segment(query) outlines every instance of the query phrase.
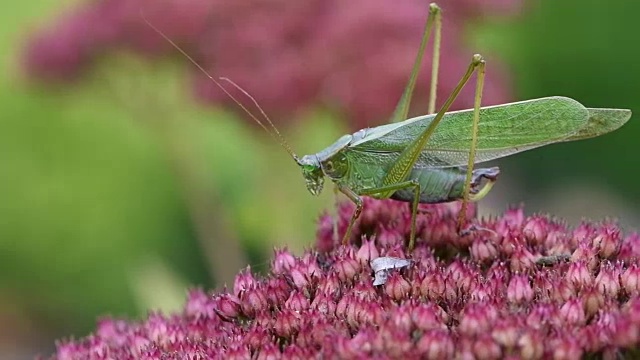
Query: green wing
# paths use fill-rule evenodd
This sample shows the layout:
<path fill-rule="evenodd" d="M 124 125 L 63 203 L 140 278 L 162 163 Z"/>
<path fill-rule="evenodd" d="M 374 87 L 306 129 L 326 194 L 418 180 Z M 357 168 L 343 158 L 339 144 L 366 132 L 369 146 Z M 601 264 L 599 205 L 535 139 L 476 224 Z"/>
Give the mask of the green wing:
<path fill-rule="evenodd" d="M 622 109 L 589 109 L 573 99 L 562 97 L 550 97 L 481 108 L 476 163 L 481 163 L 553 143 L 585 139 L 605 134 L 622 126 L 631 117 L 631 111 Z M 443 167 L 462 166 L 468 163 L 473 117 L 473 109 L 446 113 L 416 162 L 417 167 Z M 379 163 L 394 160 L 403 149 L 430 124 L 435 115 L 427 115 L 392 124 L 369 129 L 364 137 L 353 142 L 348 149 L 349 156 L 355 161 L 366 163 Z"/>
<path fill-rule="evenodd" d="M 589 112 L 589 118 L 587 124 L 575 134 L 562 141 L 572 141 L 586 139 L 596 137 L 613 131 L 619 128 L 627 122 L 631 116 L 631 110 L 625 109 L 586 108 Z"/>

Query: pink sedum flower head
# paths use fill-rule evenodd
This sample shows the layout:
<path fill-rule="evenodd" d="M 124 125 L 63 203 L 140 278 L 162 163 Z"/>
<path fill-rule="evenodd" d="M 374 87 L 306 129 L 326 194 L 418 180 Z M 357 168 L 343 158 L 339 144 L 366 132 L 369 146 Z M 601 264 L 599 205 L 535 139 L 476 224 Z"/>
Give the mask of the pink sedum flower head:
<path fill-rule="evenodd" d="M 640 269 L 637 258 L 627 252 L 602 249 L 624 249 L 637 241 L 637 234 L 625 236 L 611 224 L 585 223 L 573 231 L 561 223 L 541 215 L 526 217 L 521 208 L 509 210 L 502 216 L 492 219 L 470 220 L 491 231 L 476 231 L 462 239 L 456 232 L 442 232 L 444 228 L 455 228 L 459 206 L 454 204 L 424 206 L 426 212 L 420 213 L 421 235 L 413 252 L 405 251 L 410 227 L 409 207 L 405 203 L 365 199 L 366 216 L 359 219 L 349 246 L 339 244 L 341 224 L 349 220 L 351 204 L 341 204 L 336 221 L 339 231 L 319 231 L 316 242 L 323 245 L 296 256 L 285 250 L 276 250 L 270 273 L 264 276 L 255 275 L 248 268 L 238 273 L 232 290 L 210 293 L 192 289 L 181 313 L 171 315 L 153 314 L 141 321 L 102 319 L 94 333 L 84 338 L 59 342 L 53 359 L 217 359 L 240 358 L 273 359 L 298 358 L 338 358 L 347 359 L 378 358 L 577 359 L 586 356 L 609 358 L 634 357 L 640 344 Z M 375 272 L 386 271 L 385 282 L 374 286 Z M 319 219 L 319 227 L 326 226 L 326 216 Z M 566 248 L 566 254 L 552 253 L 559 248 Z M 594 259 L 586 259 L 583 254 L 593 254 Z"/>
<path fill-rule="evenodd" d="M 172 0 L 164 1 L 142 0 L 106 0 L 79 5 L 34 35 L 27 44 L 24 55 L 26 70 L 32 78 L 45 81 L 59 81 L 77 79 L 103 56 L 126 49 L 153 58 L 172 56 L 177 58 L 175 49 L 145 23 L 142 14 L 214 76 L 228 77 L 251 93 L 274 119 L 293 118 L 296 112 L 318 105 L 338 109 L 346 114 L 353 128 L 361 128 L 385 122 L 391 114 L 407 80 L 416 54 L 428 11 L 428 1 L 420 0 L 393 1 L 385 0 L 310 0 L 299 2 L 276 0 Z M 441 100 L 448 96 L 462 75 L 475 50 L 463 45 L 465 25 L 484 15 L 512 15 L 519 10 L 523 0 L 449 0 L 441 3 L 444 12 L 442 54 L 438 95 Z M 489 56 L 490 62 L 483 98 L 486 105 L 508 101 L 509 87 L 499 60 Z M 193 76 L 194 93 L 199 98 L 210 103 L 236 106 L 209 79 L 199 73 Z M 418 112 L 424 113 L 430 74 L 424 71 L 417 84 L 416 97 L 422 106 Z M 461 96 L 453 108 L 471 108 L 473 103 L 473 87 L 469 86 Z M 196 70 L 183 56 L 182 61 L 190 70 Z M 431 64 L 427 57 L 425 69 Z"/>

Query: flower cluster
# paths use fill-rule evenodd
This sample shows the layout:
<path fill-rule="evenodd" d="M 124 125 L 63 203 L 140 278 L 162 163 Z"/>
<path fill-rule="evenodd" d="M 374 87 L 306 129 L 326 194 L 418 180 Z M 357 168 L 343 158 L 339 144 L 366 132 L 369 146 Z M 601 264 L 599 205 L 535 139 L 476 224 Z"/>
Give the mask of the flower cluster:
<path fill-rule="evenodd" d="M 292 118 L 293 113 L 313 105 L 327 106 L 345 111 L 353 126 L 360 128 L 378 123 L 390 115 L 406 81 L 414 60 L 428 10 L 428 0 L 391 1 L 387 0 L 310 0 L 293 3 L 281 0 L 247 0 L 241 1 L 219 0 L 106 0 L 83 3 L 34 36 L 27 43 L 24 62 L 29 76 L 40 81 L 55 81 L 76 79 L 101 57 L 127 49 L 154 58 L 177 55 L 175 50 L 145 22 L 145 18 L 160 29 L 215 76 L 224 76 L 232 79 L 253 95 L 273 118 Z M 518 11 L 521 0 L 449 0 L 444 5 L 443 41 L 439 98 L 447 97 L 462 75 L 474 51 L 463 45 L 463 25 L 486 13 L 509 15 Z M 490 65 L 484 95 L 485 103 L 492 104 L 508 100 L 509 89 L 499 62 L 489 56 Z M 230 100 L 202 74 L 196 74 L 193 87 L 198 98 L 218 104 L 230 104 Z M 453 106 L 460 108 L 471 108 L 473 103 L 472 85 Z M 420 76 L 416 96 L 425 104 L 427 97 L 428 75 Z M 184 64 L 195 70 L 183 57 Z"/>
<path fill-rule="evenodd" d="M 510 358 L 533 359 L 578 359 L 588 355 L 609 358 L 634 355 L 640 340 L 640 236 L 633 234 L 624 237 L 615 225 L 584 223 L 571 231 L 564 223 L 542 216 L 525 217 L 521 208 L 508 210 L 503 216 L 477 221 L 478 230 L 461 237 L 456 232 L 457 204 L 425 206 L 419 216 L 419 239 L 413 253 L 405 250 L 410 221 L 409 207 L 404 202 L 367 200 L 350 246 L 341 246 L 338 240 L 351 214 L 352 204 L 341 204 L 336 221 L 323 215 L 319 222 L 317 246 L 298 257 L 285 250 L 276 250 L 269 275 L 260 278 L 248 269 L 238 274 L 232 290 L 207 294 L 200 290 L 191 290 L 183 313 L 169 316 L 152 314 L 141 323 L 110 319 L 101 320 L 95 333 L 83 339 L 58 343 L 56 359 L 219 359 L 368 358 L 491 359 Z M 374 287 L 371 260 L 382 257 L 410 259 L 409 266 L 389 271 L 386 283 Z"/>

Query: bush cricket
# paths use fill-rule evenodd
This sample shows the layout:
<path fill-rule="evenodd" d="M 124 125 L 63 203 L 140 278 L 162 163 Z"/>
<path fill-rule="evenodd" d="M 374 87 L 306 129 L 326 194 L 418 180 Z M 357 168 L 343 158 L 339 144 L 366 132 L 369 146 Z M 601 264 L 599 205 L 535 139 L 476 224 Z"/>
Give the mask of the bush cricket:
<path fill-rule="evenodd" d="M 548 144 L 592 138 L 612 131 L 623 125 L 631 117 L 631 111 L 626 109 L 601 109 L 587 108 L 575 100 L 564 97 L 548 97 L 481 108 L 481 102 L 485 73 L 485 60 L 480 54 L 473 55 L 469 66 L 457 85 L 439 110 L 435 113 L 442 21 L 442 13 L 437 4 L 431 3 L 417 56 L 407 83 L 389 124 L 360 130 L 352 134 L 345 135 L 323 150 L 311 155 L 297 156 L 254 98 L 230 80 L 225 78 L 216 79 L 168 37 L 148 21 L 148 25 L 163 37 L 212 81 L 284 148 L 300 167 L 309 192 L 317 196 L 323 189 L 324 177 L 328 177 L 356 206 L 342 241 L 346 245 L 350 239 L 352 229 L 362 210 L 362 195 L 380 199 L 389 198 L 410 203 L 411 209 L 411 230 L 408 247 L 411 251 L 415 245 L 418 203 L 438 203 L 461 200 L 462 204 L 458 221 L 458 231 L 464 231 L 467 202 L 479 201 L 490 191 L 499 174 L 498 167 L 474 169 L 474 164 L 504 157 Z M 432 33 L 434 34 L 431 82 L 427 115 L 407 119 L 409 107 L 421 63 Z M 476 84 L 473 109 L 449 112 L 451 105 L 475 72 Z M 221 81 L 228 82 L 248 97 L 259 110 L 268 126 L 263 123 L 222 86 Z"/>

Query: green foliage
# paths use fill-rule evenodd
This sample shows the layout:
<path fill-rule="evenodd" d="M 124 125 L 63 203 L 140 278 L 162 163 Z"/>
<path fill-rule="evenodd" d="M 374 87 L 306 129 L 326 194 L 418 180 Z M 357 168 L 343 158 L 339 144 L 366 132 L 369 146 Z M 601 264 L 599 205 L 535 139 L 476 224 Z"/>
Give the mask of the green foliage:
<path fill-rule="evenodd" d="M 551 147 L 522 155 L 504 162 L 508 168 L 520 168 L 527 187 L 534 193 L 545 187 L 563 182 L 568 185 L 577 181 L 606 182 L 608 187 L 626 197 L 639 198 L 640 192 L 636 179 L 637 151 L 633 150 L 640 132 L 640 122 L 637 118 L 640 113 L 640 73 L 637 66 L 637 60 L 640 53 L 637 46 L 637 32 L 633 30 L 640 4 L 623 0 L 605 1 L 563 1 L 546 0 L 529 2 L 526 13 L 510 22 L 492 26 L 477 34 L 478 47 L 491 49 L 504 56 L 512 70 L 514 82 L 517 90 L 516 98 L 532 98 L 552 94 L 570 96 L 590 107 L 630 108 L 635 114 L 626 126 L 621 130 L 600 138 L 565 146 L 561 149 Z M 549 176 L 536 176 L 541 170 Z"/>

